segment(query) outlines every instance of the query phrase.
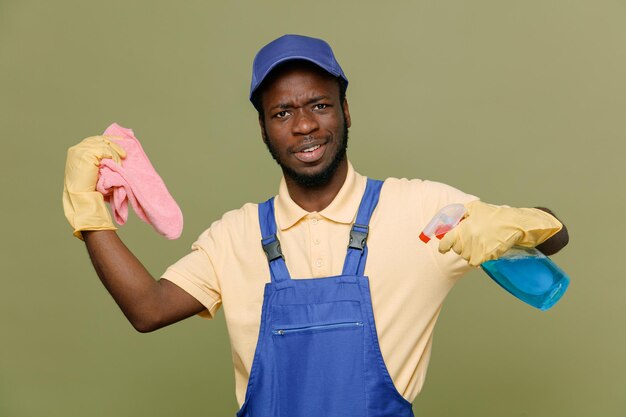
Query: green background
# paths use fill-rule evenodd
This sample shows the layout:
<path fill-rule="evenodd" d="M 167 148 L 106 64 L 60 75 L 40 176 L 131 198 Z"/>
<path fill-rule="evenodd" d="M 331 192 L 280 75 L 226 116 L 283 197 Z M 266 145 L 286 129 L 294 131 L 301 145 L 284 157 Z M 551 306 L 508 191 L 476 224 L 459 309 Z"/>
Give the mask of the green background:
<path fill-rule="evenodd" d="M 626 3 L 621 0 L 440 1 L 398 2 L 332 1 L 305 2 L 289 1 L 0 1 L 0 149 L 3 227 L 0 241 L 3 275 L 0 291 L 0 416 L 229 416 L 237 410 L 227 334 L 221 312 L 213 322 L 194 318 L 149 335 L 134 332 L 96 277 L 82 243 L 73 238 L 62 213 L 61 194 L 66 149 L 87 136 L 101 133 L 112 121 L 133 129 L 186 215 L 182 239 L 169 242 L 133 216 L 118 233 L 155 276 L 187 252 L 195 237 L 226 211 L 276 193 L 280 174 L 260 138 L 255 112 L 247 100 L 252 58 L 261 46 L 285 32 L 323 37 L 332 45 L 350 80 L 348 95 L 353 123 L 349 153 L 356 170 L 369 176 L 423 178 L 445 182 L 492 203 L 519 206 L 548 205 L 569 227 L 572 243 L 553 259 L 572 276 L 571 286 L 563 300 L 549 312 L 538 312 L 507 295 L 480 271 L 471 272 L 449 295 L 435 333 L 434 351 L 425 388 L 413 405 L 418 416 L 626 416 L 626 315 L 623 309 L 626 286 L 622 271 L 626 169 Z"/>

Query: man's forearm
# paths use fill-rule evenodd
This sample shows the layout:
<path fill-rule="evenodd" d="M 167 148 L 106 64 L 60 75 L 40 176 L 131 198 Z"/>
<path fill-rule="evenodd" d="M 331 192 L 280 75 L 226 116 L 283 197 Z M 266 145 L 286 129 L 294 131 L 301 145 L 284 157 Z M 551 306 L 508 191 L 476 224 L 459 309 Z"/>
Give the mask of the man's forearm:
<path fill-rule="evenodd" d="M 83 236 L 90 256 L 95 269 L 102 282 L 133 326 L 137 330 L 141 332 L 149 332 L 176 322 L 199 313 L 205 309 L 202 304 L 175 284 L 165 279 L 156 281 L 141 263 L 123 243 L 114 231 L 105 230 L 101 231 L 84 231 Z"/>
<path fill-rule="evenodd" d="M 91 259 L 95 269 L 102 282 L 133 326 L 139 331 L 143 332 L 152 330 L 151 322 L 158 311 L 158 301 L 159 285 L 141 263 L 123 243 L 114 231 L 87 231 L 82 233 Z"/>
<path fill-rule="evenodd" d="M 543 253 L 544 255 L 549 256 L 554 254 L 558 252 L 569 243 L 569 236 L 567 228 L 563 222 L 561 222 L 563 225 L 562 229 L 554 235 L 541 244 L 537 245 L 536 249 Z M 550 214 L 556 218 L 555 214 L 547 208 L 541 207 L 535 207 Z"/>

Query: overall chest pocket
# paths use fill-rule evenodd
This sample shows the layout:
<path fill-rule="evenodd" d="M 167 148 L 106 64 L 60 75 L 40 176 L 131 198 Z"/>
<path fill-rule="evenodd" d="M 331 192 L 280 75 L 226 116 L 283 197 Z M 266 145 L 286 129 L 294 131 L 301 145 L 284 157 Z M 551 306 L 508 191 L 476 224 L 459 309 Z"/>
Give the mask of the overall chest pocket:
<path fill-rule="evenodd" d="M 352 301 L 342 301 L 331 303 L 308 304 L 281 306 L 275 311 L 281 320 L 272 326 L 272 342 L 274 347 L 278 384 L 280 417 L 303 417 L 320 416 L 329 417 L 365 415 L 365 371 L 364 356 L 365 340 L 364 325 L 361 315 L 360 303 Z"/>

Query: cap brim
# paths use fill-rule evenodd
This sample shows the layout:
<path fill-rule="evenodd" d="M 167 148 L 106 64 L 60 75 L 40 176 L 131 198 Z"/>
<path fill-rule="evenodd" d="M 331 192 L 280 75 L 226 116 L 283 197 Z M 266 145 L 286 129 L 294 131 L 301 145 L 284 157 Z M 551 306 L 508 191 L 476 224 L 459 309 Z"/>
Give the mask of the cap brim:
<path fill-rule="evenodd" d="M 263 82 L 272 71 L 279 65 L 290 61 L 301 60 L 311 62 L 330 74 L 336 77 L 342 76 L 343 77 L 341 72 L 335 69 L 329 68 L 323 65 L 319 62 L 309 57 L 303 56 L 290 56 L 279 59 L 270 66 L 267 69 L 259 80 L 256 84 L 253 90 L 250 91 L 250 100 L 254 94 L 258 89 Z"/>

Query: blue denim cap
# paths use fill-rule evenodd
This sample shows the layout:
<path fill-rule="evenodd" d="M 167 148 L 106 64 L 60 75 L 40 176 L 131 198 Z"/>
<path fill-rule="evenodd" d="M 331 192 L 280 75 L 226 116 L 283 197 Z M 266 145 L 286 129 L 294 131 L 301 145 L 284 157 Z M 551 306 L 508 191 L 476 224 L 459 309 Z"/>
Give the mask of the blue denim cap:
<path fill-rule="evenodd" d="M 328 43 L 320 39 L 300 35 L 288 34 L 278 38 L 264 46 L 256 55 L 253 63 L 252 78 L 249 98 L 252 99 L 253 94 L 272 70 L 279 64 L 292 60 L 307 60 L 317 65 L 335 77 L 340 77 L 344 79 L 347 85 L 348 80 L 336 59 L 330 46 Z"/>

